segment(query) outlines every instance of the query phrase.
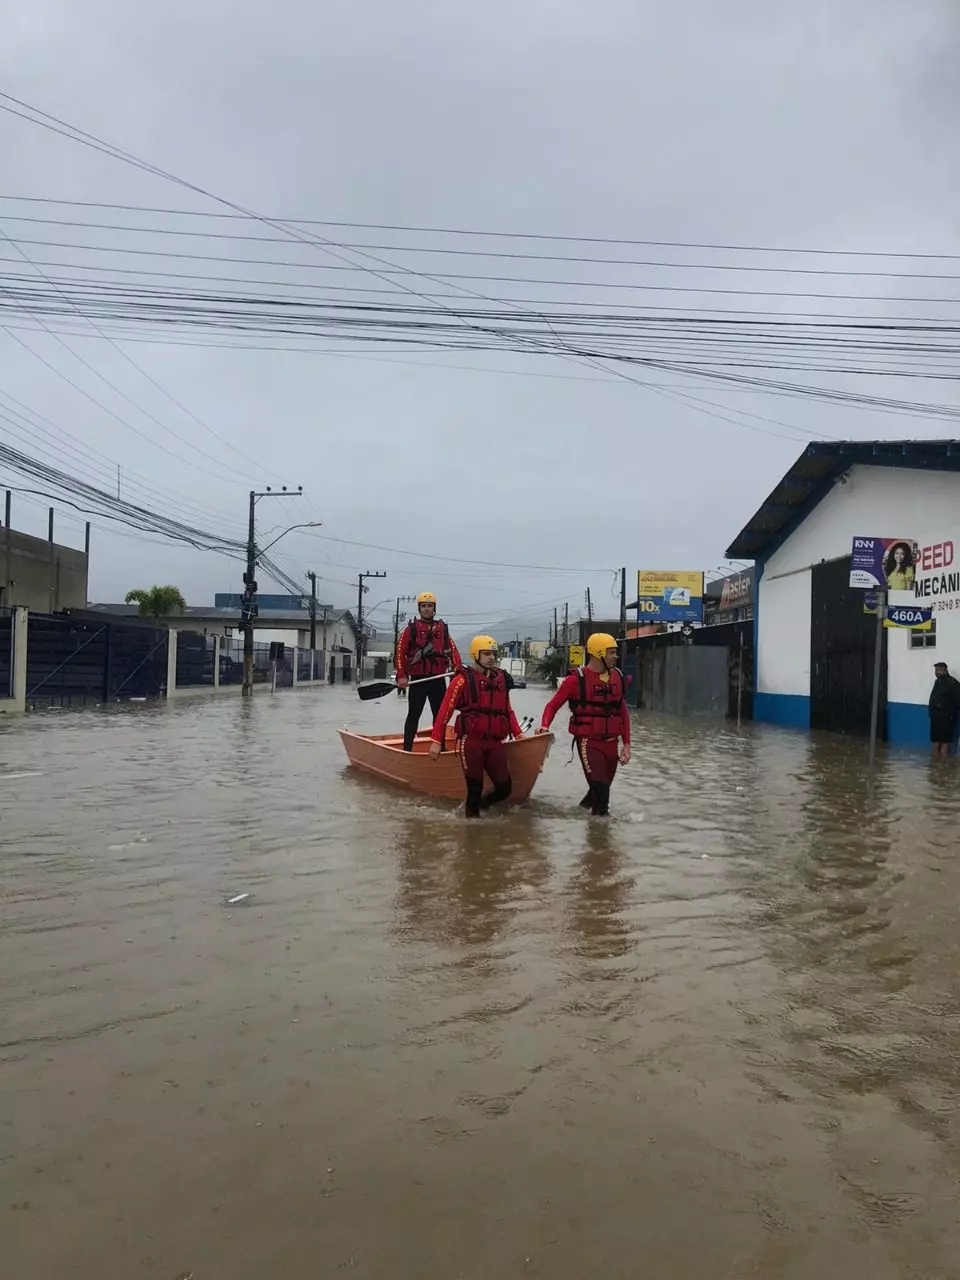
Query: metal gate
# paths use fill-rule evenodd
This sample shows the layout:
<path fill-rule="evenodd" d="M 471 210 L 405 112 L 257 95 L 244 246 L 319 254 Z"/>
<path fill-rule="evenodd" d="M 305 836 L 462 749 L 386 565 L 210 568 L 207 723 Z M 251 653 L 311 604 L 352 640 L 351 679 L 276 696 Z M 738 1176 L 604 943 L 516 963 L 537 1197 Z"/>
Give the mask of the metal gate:
<path fill-rule="evenodd" d="M 728 699 L 727 651 L 725 647 L 672 645 L 649 647 L 639 654 L 638 704 L 641 708 L 676 715 L 726 715 Z"/>
<path fill-rule="evenodd" d="M 877 618 L 863 612 L 864 591 L 849 587 L 850 557 L 814 566 L 812 571 L 811 654 L 810 688 L 811 700 L 811 728 L 867 737 L 870 730 L 872 692 Z M 886 632 L 881 630 L 881 673 L 878 736 L 883 741 L 886 737 L 886 707 L 887 689 Z"/>

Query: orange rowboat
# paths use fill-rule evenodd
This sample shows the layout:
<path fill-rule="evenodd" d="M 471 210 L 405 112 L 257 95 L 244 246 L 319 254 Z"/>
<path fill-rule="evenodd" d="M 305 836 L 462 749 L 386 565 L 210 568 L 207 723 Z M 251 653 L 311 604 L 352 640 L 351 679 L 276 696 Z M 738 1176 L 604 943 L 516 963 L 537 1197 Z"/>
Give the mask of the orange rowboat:
<path fill-rule="evenodd" d="M 349 761 L 352 766 L 426 795 L 463 801 L 466 793 L 464 776 L 456 750 L 456 738 L 451 727 L 447 733 L 445 752 L 435 761 L 429 758 L 430 730 L 422 731 L 415 738 L 412 752 L 404 752 L 402 735 L 361 735 L 342 728 L 339 732 Z M 553 739 L 553 734 L 533 735 L 505 743 L 513 782 L 512 792 L 508 803 L 518 803 L 528 798 L 541 772 Z"/>

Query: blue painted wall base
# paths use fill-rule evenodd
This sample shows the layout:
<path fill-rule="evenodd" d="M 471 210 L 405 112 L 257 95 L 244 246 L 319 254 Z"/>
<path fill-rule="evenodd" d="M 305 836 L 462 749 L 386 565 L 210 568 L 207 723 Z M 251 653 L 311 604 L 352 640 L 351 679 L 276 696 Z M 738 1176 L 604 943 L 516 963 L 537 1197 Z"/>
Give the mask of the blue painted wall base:
<path fill-rule="evenodd" d="M 784 727 L 810 729 L 810 700 L 808 696 L 796 695 L 780 695 L 762 692 L 755 694 L 754 717 L 756 721 L 780 725 Z"/>
<path fill-rule="evenodd" d="M 912 747 L 929 746 L 930 736 L 930 725 L 928 709 L 925 704 L 914 704 L 891 702 L 887 704 L 887 740 L 891 745 Z"/>
<path fill-rule="evenodd" d="M 929 719 L 927 705 L 891 702 L 887 706 L 887 740 L 890 745 L 902 747 L 925 747 L 929 745 Z M 767 693 L 757 693 L 755 699 L 755 710 L 754 719 L 759 722 L 801 729 L 810 729 L 810 698 L 799 695 L 779 695 Z"/>

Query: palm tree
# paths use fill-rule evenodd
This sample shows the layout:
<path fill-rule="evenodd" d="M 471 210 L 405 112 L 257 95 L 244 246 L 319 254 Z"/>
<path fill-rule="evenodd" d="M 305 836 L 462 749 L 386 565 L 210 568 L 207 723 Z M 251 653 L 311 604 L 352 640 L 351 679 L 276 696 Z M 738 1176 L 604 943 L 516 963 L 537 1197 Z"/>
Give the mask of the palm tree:
<path fill-rule="evenodd" d="M 128 592 L 125 598 L 126 604 L 137 603 L 140 615 L 158 620 L 172 615 L 185 613 L 187 608 L 186 602 L 178 587 L 170 585 L 155 585 L 148 589 L 134 589 Z"/>
<path fill-rule="evenodd" d="M 548 683 L 549 687 L 556 688 L 561 677 L 566 674 L 568 666 L 567 655 L 563 649 L 554 649 L 549 652 L 538 663 L 536 669 L 538 677 Z"/>

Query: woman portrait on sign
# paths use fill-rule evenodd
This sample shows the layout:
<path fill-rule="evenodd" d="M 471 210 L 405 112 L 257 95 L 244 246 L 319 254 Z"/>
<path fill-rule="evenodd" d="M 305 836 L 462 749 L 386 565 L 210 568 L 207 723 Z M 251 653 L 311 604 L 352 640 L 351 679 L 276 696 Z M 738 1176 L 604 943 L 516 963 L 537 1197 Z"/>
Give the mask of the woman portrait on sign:
<path fill-rule="evenodd" d="M 887 588 L 892 591 L 912 589 L 915 579 L 914 555 L 913 550 L 908 543 L 901 541 L 893 544 L 888 551 L 884 561 L 884 574 Z"/>

